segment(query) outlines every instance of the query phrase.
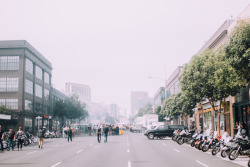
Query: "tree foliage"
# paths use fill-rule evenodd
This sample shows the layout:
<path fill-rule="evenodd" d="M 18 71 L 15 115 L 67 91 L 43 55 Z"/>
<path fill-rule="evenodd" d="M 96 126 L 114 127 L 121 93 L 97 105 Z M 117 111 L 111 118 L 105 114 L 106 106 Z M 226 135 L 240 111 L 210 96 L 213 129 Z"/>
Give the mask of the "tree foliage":
<path fill-rule="evenodd" d="M 161 106 L 159 106 L 155 108 L 155 114 L 157 114 L 159 118 L 159 122 L 163 122 L 167 120 L 165 120 L 166 114 L 163 112 L 162 111 Z"/>
<path fill-rule="evenodd" d="M 140 117 L 147 114 L 152 114 L 153 113 L 152 108 L 152 104 L 149 103 L 147 104 L 143 107 L 139 109 L 138 114 L 137 112 L 136 117 Z"/>
<path fill-rule="evenodd" d="M 239 85 L 248 86 L 249 88 L 250 84 L 250 19 L 248 18 L 249 19 L 239 21 L 237 26 L 234 28 L 229 37 L 229 41 L 227 44 L 225 48 L 225 53 L 227 60 L 233 68 L 234 68 L 238 75 L 238 76 L 242 78 L 239 80 Z"/>

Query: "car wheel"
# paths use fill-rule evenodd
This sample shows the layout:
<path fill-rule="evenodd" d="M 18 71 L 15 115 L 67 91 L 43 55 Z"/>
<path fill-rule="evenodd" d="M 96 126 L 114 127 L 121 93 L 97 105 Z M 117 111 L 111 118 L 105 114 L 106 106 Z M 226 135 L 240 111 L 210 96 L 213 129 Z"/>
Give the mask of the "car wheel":
<path fill-rule="evenodd" d="M 148 136 L 148 138 L 151 140 L 155 138 L 153 137 L 155 137 L 153 133 L 149 133 Z"/>

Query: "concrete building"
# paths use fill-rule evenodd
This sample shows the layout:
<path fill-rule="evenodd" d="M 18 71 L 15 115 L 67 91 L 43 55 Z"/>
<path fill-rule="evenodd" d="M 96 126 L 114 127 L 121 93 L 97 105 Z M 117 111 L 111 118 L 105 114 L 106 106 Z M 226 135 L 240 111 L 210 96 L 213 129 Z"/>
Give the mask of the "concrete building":
<path fill-rule="evenodd" d="M 18 120 L 16 123 L 6 124 L 6 128 L 12 127 L 16 129 L 18 126 L 22 126 L 26 131 L 30 129 L 33 133 L 37 129 L 38 125 L 42 126 L 46 126 L 51 122 L 52 114 L 50 99 L 51 99 L 51 91 L 52 65 L 47 59 L 25 40 L 14 40 L 10 41 L 0 41 L 0 105 L 4 105 L 9 111 L 12 117 L 11 119 L 14 120 L 14 119 Z M 42 119 L 36 120 L 37 115 Z"/>
<path fill-rule="evenodd" d="M 78 95 L 80 101 L 87 103 L 90 103 L 91 101 L 91 90 L 90 86 L 82 84 L 72 83 L 68 82 L 67 84 L 66 82 L 65 92 L 67 95 L 71 95 L 73 94 Z"/>
<path fill-rule="evenodd" d="M 148 97 L 148 93 L 146 92 L 138 91 L 134 91 L 136 92 L 131 92 L 131 114 L 133 115 L 137 114 L 138 110 L 143 107 L 147 104 L 149 104 L 147 103 L 153 104 L 153 102 L 152 98 L 150 98 Z"/>
<path fill-rule="evenodd" d="M 161 105 L 162 105 L 162 104 L 165 99 L 165 88 L 164 87 L 160 87 L 157 91 L 154 96 L 154 106 L 155 108 Z"/>
<path fill-rule="evenodd" d="M 181 91 L 180 84 L 180 80 L 182 73 L 183 66 L 178 66 L 175 71 L 171 74 L 171 76 L 167 79 L 165 88 L 166 92 L 166 99 L 167 99 L 173 95 L 179 93 Z"/>

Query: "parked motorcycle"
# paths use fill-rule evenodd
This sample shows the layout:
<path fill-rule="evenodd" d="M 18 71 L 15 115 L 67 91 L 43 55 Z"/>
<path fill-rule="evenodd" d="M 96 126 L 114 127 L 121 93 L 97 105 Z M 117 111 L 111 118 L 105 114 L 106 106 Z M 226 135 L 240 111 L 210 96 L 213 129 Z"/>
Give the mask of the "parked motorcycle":
<path fill-rule="evenodd" d="M 220 139 L 218 143 L 216 143 L 216 144 L 212 151 L 212 155 L 215 155 L 221 151 L 223 147 L 225 147 L 232 139 L 228 134 L 227 132 L 224 132 L 222 136 L 221 141 Z"/>
<path fill-rule="evenodd" d="M 230 160 L 234 160 L 240 155 L 246 156 L 250 156 L 250 141 L 246 139 L 240 139 L 237 141 L 236 142 L 237 145 L 231 149 L 231 150 L 228 156 Z"/>

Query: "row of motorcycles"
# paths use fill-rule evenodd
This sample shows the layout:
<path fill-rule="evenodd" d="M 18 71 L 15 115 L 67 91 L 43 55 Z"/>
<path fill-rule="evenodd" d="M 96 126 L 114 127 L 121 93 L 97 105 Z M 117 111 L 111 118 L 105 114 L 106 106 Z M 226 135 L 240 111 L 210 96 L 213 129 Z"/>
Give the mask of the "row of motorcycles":
<path fill-rule="evenodd" d="M 217 132 L 213 132 L 210 130 L 206 130 L 206 131 L 202 133 L 202 132 L 189 131 L 184 129 L 185 130 L 178 130 L 174 131 L 172 138 L 172 140 L 177 142 L 180 145 L 184 144 L 182 143 L 187 143 L 199 150 L 206 152 L 211 148 L 211 152 L 214 156 L 220 153 L 222 158 L 226 158 L 227 156 L 230 160 L 234 160 L 240 156 L 250 156 L 250 141 L 246 135 L 246 131 L 244 129 L 240 129 L 234 138 L 230 137 L 227 132 L 224 132 L 221 137 Z M 249 159 L 248 166 L 250 165 L 250 161 Z"/>
<path fill-rule="evenodd" d="M 36 138 L 29 132 L 24 132 L 23 138 L 25 138 L 21 141 L 23 141 L 23 145 L 26 146 L 32 143 L 36 143 L 38 142 L 37 138 Z M 7 140 L 8 132 L 4 132 L 3 141 L 2 140 L 3 145 L 3 149 L 9 148 L 8 147 L 8 142 Z M 15 145 L 17 145 L 18 142 L 16 138 L 14 144 Z M 1 146 L 0 144 L 0 148 L 1 150 Z"/>

